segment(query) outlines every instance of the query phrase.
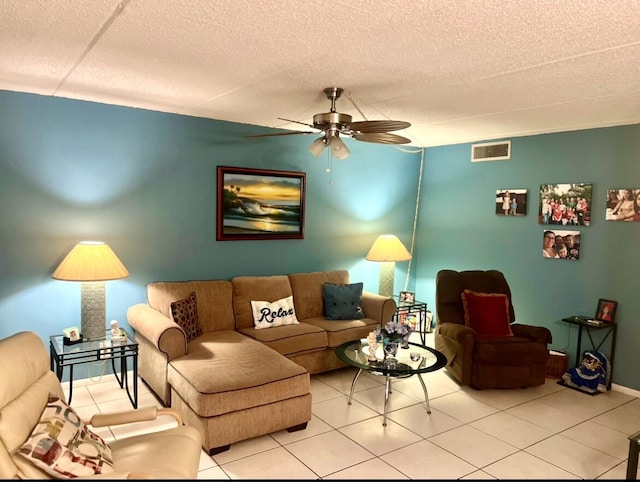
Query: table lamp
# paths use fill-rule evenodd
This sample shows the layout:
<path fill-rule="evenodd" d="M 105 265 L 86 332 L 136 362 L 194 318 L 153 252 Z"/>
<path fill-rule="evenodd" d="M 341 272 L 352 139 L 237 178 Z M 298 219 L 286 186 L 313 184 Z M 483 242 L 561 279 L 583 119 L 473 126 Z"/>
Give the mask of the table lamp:
<path fill-rule="evenodd" d="M 395 271 L 395 262 L 402 261 L 407 261 L 411 259 L 411 255 L 396 235 L 385 234 L 378 237 L 370 249 L 365 259 L 371 261 L 381 262 L 379 286 L 379 294 L 385 296 L 391 297 L 393 295 Z"/>
<path fill-rule="evenodd" d="M 54 279 L 69 281 L 81 281 L 81 333 L 83 338 L 87 340 L 101 339 L 105 337 L 106 331 L 105 281 L 125 278 L 129 276 L 129 272 L 107 244 L 97 241 L 82 241 L 76 245 L 64 259 L 52 275 Z"/>

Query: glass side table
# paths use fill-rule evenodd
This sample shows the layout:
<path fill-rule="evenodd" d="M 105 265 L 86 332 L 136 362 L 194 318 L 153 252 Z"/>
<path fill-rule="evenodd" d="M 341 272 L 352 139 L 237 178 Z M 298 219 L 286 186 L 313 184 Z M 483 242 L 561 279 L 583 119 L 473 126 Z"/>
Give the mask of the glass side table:
<path fill-rule="evenodd" d="M 394 321 L 404 322 L 408 316 L 415 316 L 418 329 L 422 345 L 426 345 L 426 334 L 431 332 L 431 322 L 428 318 L 428 314 L 427 303 L 425 302 L 415 300 L 411 302 L 399 300 L 398 296 L 394 295 L 393 297 L 396 304 L 396 311 L 393 317 Z"/>
<path fill-rule="evenodd" d="M 66 346 L 63 341 L 63 335 L 50 335 L 50 363 L 51 369 L 61 382 L 65 366 L 69 368 L 69 391 L 68 404 L 72 401 L 73 390 L 74 366 L 94 362 L 106 362 L 110 359 L 113 372 L 120 387 L 125 389 L 128 397 L 134 408 L 138 406 L 138 345 L 126 330 L 126 339 L 112 341 L 110 331 L 106 331 L 104 338 L 97 340 L 86 340 Z M 132 362 L 133 374 L 133 395 L 132 395 L 127 375 L 129 358 Z M 116 369 L 116 359 L 119 363 L 119 370 Z"/>

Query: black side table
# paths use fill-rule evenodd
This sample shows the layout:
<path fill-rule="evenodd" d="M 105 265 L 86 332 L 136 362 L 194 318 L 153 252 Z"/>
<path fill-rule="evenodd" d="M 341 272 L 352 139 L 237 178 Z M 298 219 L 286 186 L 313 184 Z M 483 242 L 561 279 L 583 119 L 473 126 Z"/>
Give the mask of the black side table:
<path fill-rule="evenodd" d="M 416 316 L 418 328 L 422 345 L 426 345 L 426 333 L 431 333 L 431 322 L 427 327 L 427 303 L 425 302 L 415 300 L 412 302 L 404 301 L 400 301 L 397 296 L 394 297 L 397 306 L 396 311 L 393 317 L 393 321 L 403 321 L 408 316 L 412 315 Z"/>
<path fill-rule="evenodd" d="M 106 332 L 104 338 L 100 340 L 83 341 L 72 345 L 64 345 L 63 340 L 63 335 L 50 335 L 50 362 L 51 370 L 55 372 L 59 380 L 62 380 L 64 366 L 70 369 L 68 404 L 71 403 L 73 392 L 73 365 L 95 362 L 105 362 L 110 358 L 113 372 L 121 388 L 125 388 L 128 397 L 134 408 L 138 406 L 138 345 L 127 332 L 124 340 L 112 341 L 110 332 Z M 130 390 L 127 374 L 127 361 L 131 357 L 133 364 L 133 397 Z M 116 370 L 115 359 L 119 360 L 120 371 Z"/>
<path fill-rule="evenodd" d="M 608 337 L 611 335 L 611 343 L 609 361 L 612 375 L 613 369 L 615 356 L 616 345 L 617 327 L 617 323 L 608 323 L 596 324 L 583 317 L 578 316 L 575 316 L 562 319 L 561 321 L 578 326 L 578 333 L 575 365 L 576 367 L 580 365 L 582 358 L 582 334 L 584 329 L 588 336 L 591 346 L 594 351 L 600 351 L 600 348 Z M 591 330 L 599 331 L 600 330 L 607 330 L 597 345 L 594 341 Z M 611 384 L 612 376 L 611 375 L 606 389 L 611 390 Z"/>

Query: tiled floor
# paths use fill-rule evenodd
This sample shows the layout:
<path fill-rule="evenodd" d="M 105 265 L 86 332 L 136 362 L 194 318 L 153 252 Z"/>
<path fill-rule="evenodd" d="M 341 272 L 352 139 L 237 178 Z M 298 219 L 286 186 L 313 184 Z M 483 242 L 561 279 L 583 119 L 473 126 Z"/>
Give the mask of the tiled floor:
<path fill-rule="evenodd" d="M 370 375 L 360 377 L 352 405 L 347 405 L 347 397 L 355 370 L 348 368 L 312 377 L 313 416 L 306 430 L 293 433 L 282 431 L 232 445 L 230 450 L 211 457 L 203 451 L 198 479 L 625 479 L 629 435 L 640 430 L 640 399 L 616 390 L 592 396 L 557 385 L 556 380 L 550 379 L 543 386 L 509 390 L 475 390 L 460 386 L 443 370 L 423 376 L 430 395 L 432 414 L 426 414 L 422 390 L 417 378 L 398 379 L 392 386 L 389 419 L 386 427 L 382 426 L 384 378 Z M 87 379 L 74 383 L 73 405 L 84 417 L 92 413 L 130 409 L 131 404 L 112 376 L 103 376 L 99 381 Z M 160 420 L 98 431 L 106 440 L 170 426 L 172 422 Z M 140 383 L 140 406 L 159 404 L 144 383 Z"/>

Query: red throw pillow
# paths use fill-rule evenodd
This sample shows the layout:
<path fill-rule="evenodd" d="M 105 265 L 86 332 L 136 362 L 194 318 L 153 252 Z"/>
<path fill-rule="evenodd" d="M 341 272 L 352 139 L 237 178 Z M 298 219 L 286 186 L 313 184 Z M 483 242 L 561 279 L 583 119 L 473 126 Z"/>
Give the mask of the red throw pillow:
<path fill-rule="evenodd" d="M 507 294 L 491 293 L 480 293 L 465 289 L 462 293 L 462 297 L 465 314 L 465 325 L 470 327 L 476 331 L 479 337 L 484 338 L 493 338 L 513 336 L 510 326 L 509 311 L 509 300 Z"/>

